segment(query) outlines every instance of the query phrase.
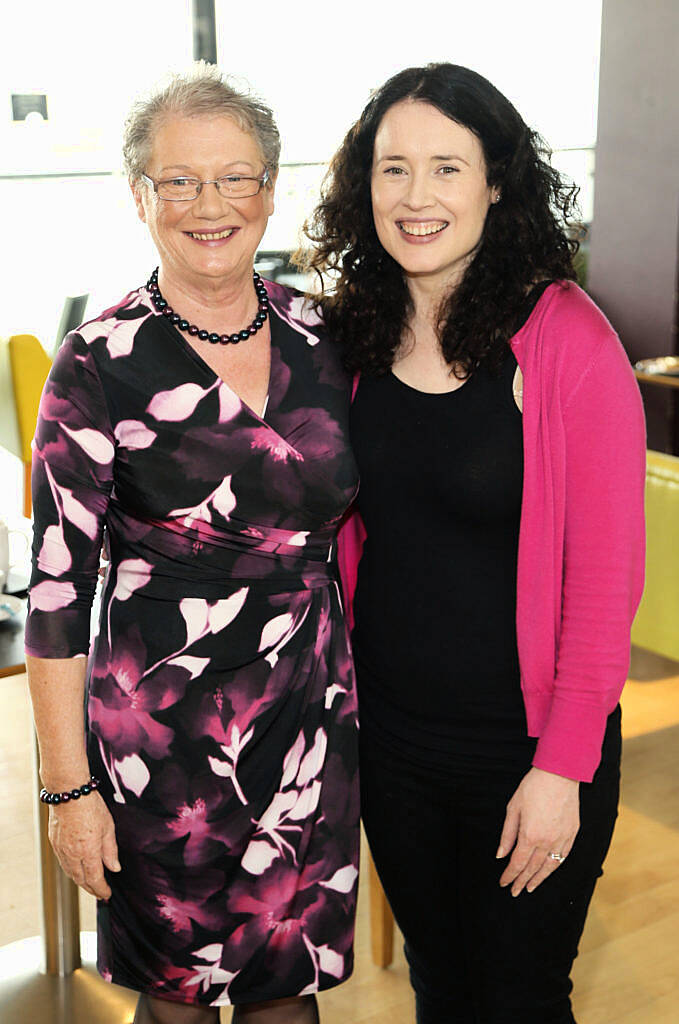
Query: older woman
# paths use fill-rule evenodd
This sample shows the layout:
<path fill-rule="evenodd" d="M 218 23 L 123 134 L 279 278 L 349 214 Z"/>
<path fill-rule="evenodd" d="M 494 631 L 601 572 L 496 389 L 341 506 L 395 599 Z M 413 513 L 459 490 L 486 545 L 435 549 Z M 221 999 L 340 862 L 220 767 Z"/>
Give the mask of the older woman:
<path fill-rule="evenodd" d="M 350 592 L 359 560 L 353 637 L 358 679 L 363 816 L 374 859 L 405 939 L 420 1024 L 561 1024 L 572 1022 L 569 975 L 590 899 L 611 839 L 618 797 L 620 741 L 619 695 L 628 669 L 630 623 L 641 593 L 643 560 L 644 427 L 639 395 L 625 353 L 603 314 L 573 282 L 572 244 L 565 229 L 573 192 L 547 163 L 538 140 L 504 96 L 469 69 L 442 64 L 403 71 L 378 89 L 337 153 L 312 232 L 318 246 L 310 263 L 320 272 L 334 271 L 336 289 L 321 300 L 330 333 L 343 341 L 346 366 L 361 373 L 352 410 L 351 434 L 362 480 L 357 512 L 342 533 L 341 552 Z"/>
<path fill-rule="evenodd" d="M 278 134 L 268 107 L 231 89 L 216 69 L 203 65 L 135 106 L 126 126 L 125 157 L 136 207 L 158 249 L 160 264 L 147 283 L 66 338 L 47 383 L 34 444 L 35 558 L 27 633 L 29 672 L 52 841 L 64 870 L 98 899 L 99 969 L 105 978 L 140 991 L 136 1024 L 207 1024 L 218 1021 L 219 1005 L 235 1003 L 234 1022 L 317 1022 L 314 992 L 340 983 L 351 971 L 357 852 L 355 700 L 348 646 L 331 555 L 337 524 L 357 487 L 357 473 L 348 445 L 349 382 L 314 315 L 306 316 L 298 296 L 253 274 L 253 260 L 271 213 L 279 152 Z M 98 632 L 88 671 L 89 621 L 104 527 L 110 551 Z M 83 728 L 83 693 L 87 692 L 88 724 Z"/>

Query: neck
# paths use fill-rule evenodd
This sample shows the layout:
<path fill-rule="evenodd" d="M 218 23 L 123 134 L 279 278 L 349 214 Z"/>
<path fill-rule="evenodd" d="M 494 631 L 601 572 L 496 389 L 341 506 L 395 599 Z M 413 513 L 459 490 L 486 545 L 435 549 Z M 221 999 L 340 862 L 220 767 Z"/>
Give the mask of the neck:
<path fill-rule="evenodd" d="M 469 257 L 446 273 L 434 274 L 406 274 L 405 278 L 414 307 L 414 316 L 411 323 L 420 322 L 429 324 L 435 331 L 437 327 L 437 316 L 442 304 L 459 286 L 470 261 Z"/>
<path fill-rule="evenodd" d="M 451 291 L 450 282 L 443 283 L 439 281 L 434 282 L 424 277 L 412 277 L 408 276 L 407 282 L 413 305 L 413 311 L 410 317 L 409 324 L 412 331 L 416 334 L 420 331 L 437 331 L 439 311 L 443 302 Z"/>
<path fill-rule="evenodd" d="M 193 278 L 181 277 L 161 263 L 158 276 L 158 283 L 163 296 L 177 313 L 208 330 L 220 333 L 229 333 L 241 329 L 251 321 L 258 308 L 258 302 L 253 283 L 252 266 L 236 274 L 230 274 L 226 280 L 222 277 L 211 278 L 204 276 Z"/>

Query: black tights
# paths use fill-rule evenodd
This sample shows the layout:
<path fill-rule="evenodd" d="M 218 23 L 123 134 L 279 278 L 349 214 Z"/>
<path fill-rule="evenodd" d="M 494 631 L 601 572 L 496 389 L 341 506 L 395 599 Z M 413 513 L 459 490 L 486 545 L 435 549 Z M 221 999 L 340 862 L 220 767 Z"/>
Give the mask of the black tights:
<path fill-rule="evenodd" d="M 315 997 L 292 998 L 234 1007 L 232 1024 L 319 1024 L 319 1016 Z M 141 994 L 134 1019 L 134 1024 L 219 1024 L 219 1008 L 188 1005 Z"/>
<path fill-rule="evenodd" d="M 316 1000 L 314 995 L 300 998 L 292 998 L 257 1004 L 251 1004 L 235 1007 L 231 1024 L 319 1024 L 320 1019 Z"/>

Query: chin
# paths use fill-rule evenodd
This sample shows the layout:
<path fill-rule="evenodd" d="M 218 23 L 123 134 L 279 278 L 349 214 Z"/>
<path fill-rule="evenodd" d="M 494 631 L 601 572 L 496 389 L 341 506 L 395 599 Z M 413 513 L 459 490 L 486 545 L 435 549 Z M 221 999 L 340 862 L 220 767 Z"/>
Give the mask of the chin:
<path fill-rule="evenodd" d="M 454 270 L 446 265 L 428 263 L 426 264 L 420 261 L 409 261 L 399 262 L 404 272 L 414 277 L 438 277 L 442 275 L 450 275 Z"/>

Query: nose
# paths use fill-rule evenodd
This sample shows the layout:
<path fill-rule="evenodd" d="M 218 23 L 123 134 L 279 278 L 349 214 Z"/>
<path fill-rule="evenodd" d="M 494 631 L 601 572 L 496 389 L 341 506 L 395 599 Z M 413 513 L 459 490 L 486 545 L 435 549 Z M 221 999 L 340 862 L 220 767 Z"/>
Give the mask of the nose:
<path fill-rule="evenodd" d="M 405 203 L 413 210 L 425 208 L 434 204 L 435 200 L 432 180 L 430 174 L 426 172 L 419 172 L 415 171 L 408 177 L 407 184 L 407 191 L 405 197 Z"/>
<path fill-rule="evenodd" d="M 228 197 L 220 193 L 214 182 L 204 183 L 198 196 L 193 202 L 193 212 L 199 216 L 205 217 L 211 219 L 217 219 L 223 215 L 225 206 L 229 201 Z"/>

